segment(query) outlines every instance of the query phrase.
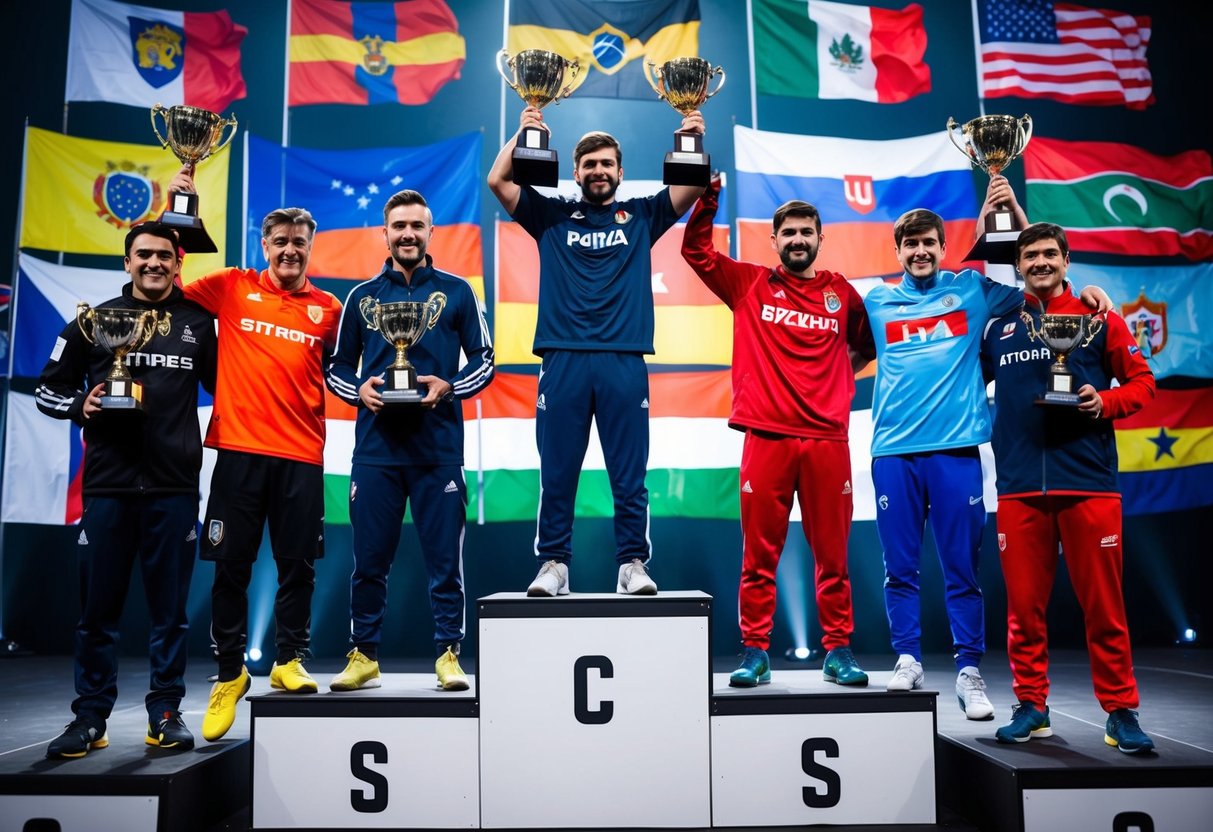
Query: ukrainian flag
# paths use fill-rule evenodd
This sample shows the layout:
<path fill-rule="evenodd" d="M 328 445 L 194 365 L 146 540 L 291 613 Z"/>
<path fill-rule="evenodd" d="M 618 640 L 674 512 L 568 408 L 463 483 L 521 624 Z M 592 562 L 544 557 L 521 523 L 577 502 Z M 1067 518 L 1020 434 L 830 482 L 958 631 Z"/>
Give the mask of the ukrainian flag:
<path fill-rule="evenodd" d="M 511 0 L 507 49 L 511 56 L 528 49 L 548 50 L 580 64 L 580 72 L 572 84 L 578 95 L 611 98 L 653 98 L 654 94 L 644 75 L 647 61 L 658 65 L 677 57 L 698 56 L 699 0 L 653 0 L 649 2 L 607 2 L 583 0 Z"/>

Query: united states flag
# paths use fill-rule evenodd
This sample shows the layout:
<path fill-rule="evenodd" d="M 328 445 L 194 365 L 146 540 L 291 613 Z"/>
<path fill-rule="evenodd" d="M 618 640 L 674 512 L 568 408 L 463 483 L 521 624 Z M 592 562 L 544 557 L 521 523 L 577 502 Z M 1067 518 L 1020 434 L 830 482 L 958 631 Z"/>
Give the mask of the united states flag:
<path fill-rule="evenodd" d="M 981 65 L 980 87 L 983 99 L 1007 96 L 1048 98 L 1071 104 L 1125 106 L 1131 109 L 1144 109 L 1155 100 L 1146 55 L 1151 33 L 1149 17 L 1041 0 L 978 0 Z"/>

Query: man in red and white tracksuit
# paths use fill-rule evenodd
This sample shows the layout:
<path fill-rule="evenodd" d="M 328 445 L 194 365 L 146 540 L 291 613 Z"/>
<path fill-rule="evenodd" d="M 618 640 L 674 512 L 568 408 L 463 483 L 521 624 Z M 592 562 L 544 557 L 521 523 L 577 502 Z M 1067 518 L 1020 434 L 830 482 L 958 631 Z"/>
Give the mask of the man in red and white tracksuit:
<path fill-rule="evenodd" d="M 804 533 L 814 555 L 817 609 L 827 655 L 823 670 L 827 681 L 865 686 L 868 676 L 860 669 L 849 647 L 853 626 L 852 598 L 847 563 L 847 545 L 852 514 L 852 493 L 848 427 L 855 372 L 876 355 L 861 297 L 842 275 L 812 268 L 823 238 L 818 211 L 808 203 L 793 200 L 778 208 L 773 219 L 772 244 L 783 264 L 775 268 L 733 260 L 713 249 L 712 224 L 721 190 L 715 180 L 697 203 L 685 230 L 682 255 L 707 286 L 734 311 L 733 398 L 730 427 L 746 432 L 739 475 L 743 552 L 739 599 L 743 651 L 741 665 L 730 677 L 731 686 L 748 687 L 770 681 L 770 667 L 767 653 L 776 603 L 776 569 L 785 543 L 794 496 L 799 497 Z"/>
<path fill-rule="evenodd" d="M 996 379 L 993 442 L 997 465 L 998 541 L 1008 601 L 1008 652 L 1017 700 L 1011 722 L 995 733 L 999 742 L 1020 742 L 1052 734 L 1047 699 L 1049 693 L 1046 613 L 1061 548 L 1083 613 L 1096 698 L 1109 715 L 1104 740 L 1127 754 L 1152 750 L 1154 744 L 1137 723 L 1138 698 L 1122 591 L 1122 521 L 1113 420 L 1133 414 L 1154 396 L 1154 378 L 1123 319 L 1109 312 L 1103 321 L 1089 319 L 1088 337 L 1068 355 L 1065 365 L 1071 373 L 1075 404 L 1041 405 L 1055 356 L 1038 336 L 1044 315 L 1086 316 L 1091 312 L 1065 282 L 1069 261 L 1065 231 L 1052 223 L 1037 223 L 1022 231 L 1017 241 L 1017 267 L 1027 287 L 1024 309 L 991 322 L 983 340 L 982 355 L 987 377 Z"/>

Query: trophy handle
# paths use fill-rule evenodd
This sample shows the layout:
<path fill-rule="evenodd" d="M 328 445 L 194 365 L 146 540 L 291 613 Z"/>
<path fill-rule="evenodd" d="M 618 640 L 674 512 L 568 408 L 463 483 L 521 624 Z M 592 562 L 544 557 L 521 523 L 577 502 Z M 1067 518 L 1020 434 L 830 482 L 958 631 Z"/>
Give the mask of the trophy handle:
<path fill-rule="evenodd" d="M 967 148 L 967 144 L 964 146 L 958 142 L 956 137 L 958 129 L 961 126 L 951 117 L 949 117 L 946 126 L 946 130 L 949 137 L 954 146 L 968 158 L 972 158 L 972 154 Z"/>
<path fill-rule="evenodd" d="M 517 82 L 511 80 L 502 67 L 502 59 L 506 59 L 506 65 L 513 71 L 512 63 L 507 49 L 503 48 L 497 55 L 495 65 L 498 71 L 506 85 L 518 92 Z"/>
<path fill-rule="evenodd" d="M 161 143 L 163 148 L 167 148 L 169 144 L 168 140 L 160 133 L 156 121 L 157 114 L 160 114 L 165 123 L 165 133 L 168 133 L 167 108 L 158 103 L 151 108 L 150 118 L 153 130 L 157 138 Z"/>
<path fill-rule="evenodd" d="M 92 333 L 95 313 L 93 309 L 86 303 L 82 301 L 77 303 L 76 321 L 80 330 L 87 341 L 91 344 L 96 344 Z"/>
<path fill-rule="evenodd" d="M 1022 118 L 1018 119 L 1019 135 L 1020 140 L 1016 149 L 1015 156 L 1017 157 L 1022 154 L 1024 149 L 1031 139 L 1033 127 L 1033 122 L 1029 114 L 1025 114 Z"/>
<path fill-rule="evenodd" d="M 234 115 L 227 119 L 221 119 L 216 128 L 217 134 L 222 137 L 223 131 L 228 127 L 232 127 L 226 138 L 225 138 L 212 148 L 208 155 L 213 155 L 221 150 L 229 144 L 236 134 L 237 130 L 237 121 Z"/>
<path fill-rule="evenodd" d="M 427 300 L 427 311 L 429 312 L 427 324 L 427 331 L 433 328 L 437 322 L 447 302 L 447 298 L 445 294 L 441 292 L 433 292 Z"/>
<path fill-rule="evenodd" d="M 171 323 L 172 315 L 171 311 L 165 310 L 161 314 L 159 319 L 156 324 L 155 328 L 157 333 L 162 336 L 168 336 L 171 331 Z"/>
<path fill-rule="evenodd" d="M 573 82 L 577 78 L 580 68 L 579 60 L 575 59 L 566 62 L 565 70 L 567 76 L 565 85 L 554 101 L 559 104 L 561 98 L 566 98 L 571 95 L 573 88 Z"/>
<path fill-rule="evenodd" d="M 378 319 L 376 312 L 378 305 L 377 300 L 367 295 L 361 299 L 359 303 L 359 311 L 367 325 L 367 328 L 373 331 L 379 331 Z"/>
<path fill-rule="evenodd" d="M 720 92 L 725 84 L 726 74 L 722 66 L 718 65 L 712 72 L 709 78 L 713 75 L 719 75 L 719 82 L 714 90 L 708 93 L 705 97 L 705 101 Z"/>
<path fill-rule="evenodd" d="M 1027 312 L 1026 306 L 1022 306 L 1019 313 L 1021 321 L 1025 324 L 1030 340 L 1044 342 L 1035 326 L 1034 318 Z"/>
<path fill-rule="evenodd" d="M 1084 348 L 1087 347 L 1104 327 L 1104 318 L 1100 317 L 1092 316 L 1088 318 L 1087 331 L 1087 336 L 1080 347 Z"/>
<path fill-rule="evenodd" d="M 140 349 L 148 343 L 156 333 L 159 323 L 159 319 L 156 310 L 146 310 L 140 317 L 140 324 L 141 331 L 135 343 L 131 345 L 128 351 Z"/>
<path fill-rule="evenodd" d="M 644 63 L 644 76 L 647 81 L 659 98 L 664 100 L 666 96 L 663 90 L 664 83 L 661 68 L 657 66 L 654 62 L 649 61 Z"/>

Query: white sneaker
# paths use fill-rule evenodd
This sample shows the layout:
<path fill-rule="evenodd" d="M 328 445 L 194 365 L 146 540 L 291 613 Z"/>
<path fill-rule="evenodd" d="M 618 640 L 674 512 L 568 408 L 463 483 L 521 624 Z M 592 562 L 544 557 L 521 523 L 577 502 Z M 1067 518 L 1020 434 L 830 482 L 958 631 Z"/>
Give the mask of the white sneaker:
<path fill-rule="evenodd" d="M 895 666 L 893 675 L 887 686 L 887 691 L 908 691 L 921 688 L 924 677 L 924 671 L 921 663 L 908 654 L 901 654 Z"/>
<path fill-rule="evenodd" d="M 633 558 L 631 561 L 620 566 L 618 576 L 617 593 L 631 595 L 657 595 L 657 587 L 654 581 L 649 577 L 645 564 L 638 558 Z"/>
<path fill-rule="evenodd" d="M 554 560 L 549 560 L 542 565 L 536 577 L 528 587 L 527 592 L 528 597 L 551 597 L 569 594 L 568 565 Z"/>
<path fill-rule="evenodd" d="M 986 694 L 986 685 L 977 667 L 967 666 L 961 669 L 957 677 L 955 688 L 960 707 L 969 720 L 988 720 L 994 718 L 994 709 Z"/>

